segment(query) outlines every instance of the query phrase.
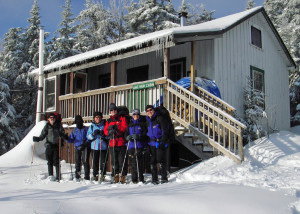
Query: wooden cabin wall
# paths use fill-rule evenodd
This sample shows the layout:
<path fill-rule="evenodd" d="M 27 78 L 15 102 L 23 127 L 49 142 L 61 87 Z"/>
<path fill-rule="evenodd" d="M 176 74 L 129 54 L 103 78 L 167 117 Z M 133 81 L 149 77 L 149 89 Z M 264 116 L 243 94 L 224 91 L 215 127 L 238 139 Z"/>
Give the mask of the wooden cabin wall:
<path fill-rule="evenodd" d="M 222 98 L 237 109 L 237 114 L 243 117 L 243 107 L 244 101 L 243 94 L 243 90 L 247 85 L 248 78 L 250 77 L 250 66 L 254 66 L 265 71 L 265 89 L 266 99 L 265 97 L 266 111 L 269 119 L 268 123 L 272 128 L 281 129 L 289 129 L 289 103 L 288 72 L 287 68 L 288 62 L 286 56 L 283 56 L 282 49 L 279 45 L 273 33 L 263 17 L 260 13 L 238 25 L 224 34 L 222 38 L 217 38 L 214 43 L 215 73 L 215 80 L 221 92 Z M 262 33 L 262 49 L 251 44 L 251 25 L 260 29 Z"/>

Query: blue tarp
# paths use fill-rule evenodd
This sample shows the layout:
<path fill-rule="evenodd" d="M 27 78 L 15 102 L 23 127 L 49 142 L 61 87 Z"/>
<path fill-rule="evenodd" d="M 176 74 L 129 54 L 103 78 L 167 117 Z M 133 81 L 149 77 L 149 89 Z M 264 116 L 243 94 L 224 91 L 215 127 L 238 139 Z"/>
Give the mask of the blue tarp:
<path fill-rule="evenodd" d="M 216 96 L 220 98 L 221 98 L 221 95 L 219 90 L 217 86 L 212 80 L 208 79 L 200 78 L 201 77 L 196 77 L 195 80 L 195 85 L 200 87 L 206 90 Z M 189 77 L 184 77 L 175 83 L 187 89 L 189 89 L 191 86 L 191 78 Z"/>

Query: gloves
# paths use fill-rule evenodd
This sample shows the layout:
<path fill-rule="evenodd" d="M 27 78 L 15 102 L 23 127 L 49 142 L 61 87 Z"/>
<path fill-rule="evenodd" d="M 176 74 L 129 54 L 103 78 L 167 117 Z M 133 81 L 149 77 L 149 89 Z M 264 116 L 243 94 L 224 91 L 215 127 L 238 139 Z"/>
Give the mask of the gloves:
<path fill-rule="evenodd" d="M 63 140 L 68 140 L 69 139 L 68 134 L 65 134 L 63 138 L 65 139 Z"/>
<path fill-rule="evenodd" d="M 94 129 L 93 136 L 95 136 L 100 135 L 100 131 L 101 130 L 97 129 L 95 131 Z"/>
<path fill-rule="evenodd" d="M 129 135 L 126 137 L 126 141 L 129 141 L 133 139 L 131 135 Z"/>
<path fill-rule="evenodd" d="M 162 149 L 167 148 L 168 145 L 167 142 L 162 141 L 161 143 L 156 142 L 159 144 L 156 148 Z"/>
<path fill-rule="evenodd" d="M 143 154 L 150 154 L 150 147 L 149 146 L 145 146 L 143 149 Z"/>
<path fill-rule="evenodd" d="M 99 134 L 102 136 L 104 136 L 104 131 L 101 129 Z"/>
<path fill-rule="evenodd" d="M 87 141 L 83 141 L 84 148 L 85 147 L 89 147 L 90 145 L 91 144 Z"/>
<path fill-rule="evenodd" d="M 140 140 L 140 138 L 139 134 L 133 134 L 132 137 L 133 140 Z"/>
<path fill-rule="evenodd" d="M 39 142 L 40 140 L 40 138 L 35 136 L 33 136 L 33 141 L 35 142 Z"/>
<path fill-rule="evenodd" d="M 110 135 L 110 136 L 116 133 L 116 130 L 112 129 L 108 131 L 108 135 Z"/>
<path fill-rule="evenodd" d="M 118 126 L 116 125 L 112 125 L 108 127 L 108 130 L 117 130 L 118 128 Z"/>

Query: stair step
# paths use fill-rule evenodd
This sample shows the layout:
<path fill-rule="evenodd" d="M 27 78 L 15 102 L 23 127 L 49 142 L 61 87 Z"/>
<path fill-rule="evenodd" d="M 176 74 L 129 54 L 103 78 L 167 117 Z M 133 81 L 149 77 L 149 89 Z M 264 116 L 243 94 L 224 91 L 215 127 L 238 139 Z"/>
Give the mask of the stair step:
<path fill-rule="evenodd" d="M 203 147 L 203 152 L 213 152 L 213 150 L 214 152 L 213 147 L 205 145 Z"/>
<path fill-rule="evenodd" d="M 197 139 L 198 140 L 196 140 L 192 143 L 195 145 L 201 145 L 205 142 L 202 140 Z"/>
<path fill-rule="evenodd" d="M 180 126 L 178 126 L 173 129 L 176 131 L 185 131 L 186 129 L 187 128 Z"/>
<path fill-rule="evenodd" d="M 187 138 L 192 138 L 194 136 L 193 133 L 190 133 L 186 132 L 185 134 L 184 132 L 184 137 Z"/>

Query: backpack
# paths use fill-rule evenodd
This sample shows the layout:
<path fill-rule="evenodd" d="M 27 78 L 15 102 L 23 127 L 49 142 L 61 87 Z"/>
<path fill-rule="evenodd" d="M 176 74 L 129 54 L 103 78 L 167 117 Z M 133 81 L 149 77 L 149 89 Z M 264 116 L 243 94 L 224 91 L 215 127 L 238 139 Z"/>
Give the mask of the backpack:
<path fill-rule="evenodd" d="M 159 106 L 154 109 L 154 110 L 167 121 L 169 130 L 169 135 L 170 143 L 172 143 L 175 139 L 175 133 L 174 128 L 171 117 L 170 116 L 169 111 L 162 105 Z"/>
<path fill-rule="evenodd" d="M 126 106 L 117 106 L 117 114 L 121 116 L 125 117 L 127 123 L 128 125 L 130 121 L 129 110 Z"/>

